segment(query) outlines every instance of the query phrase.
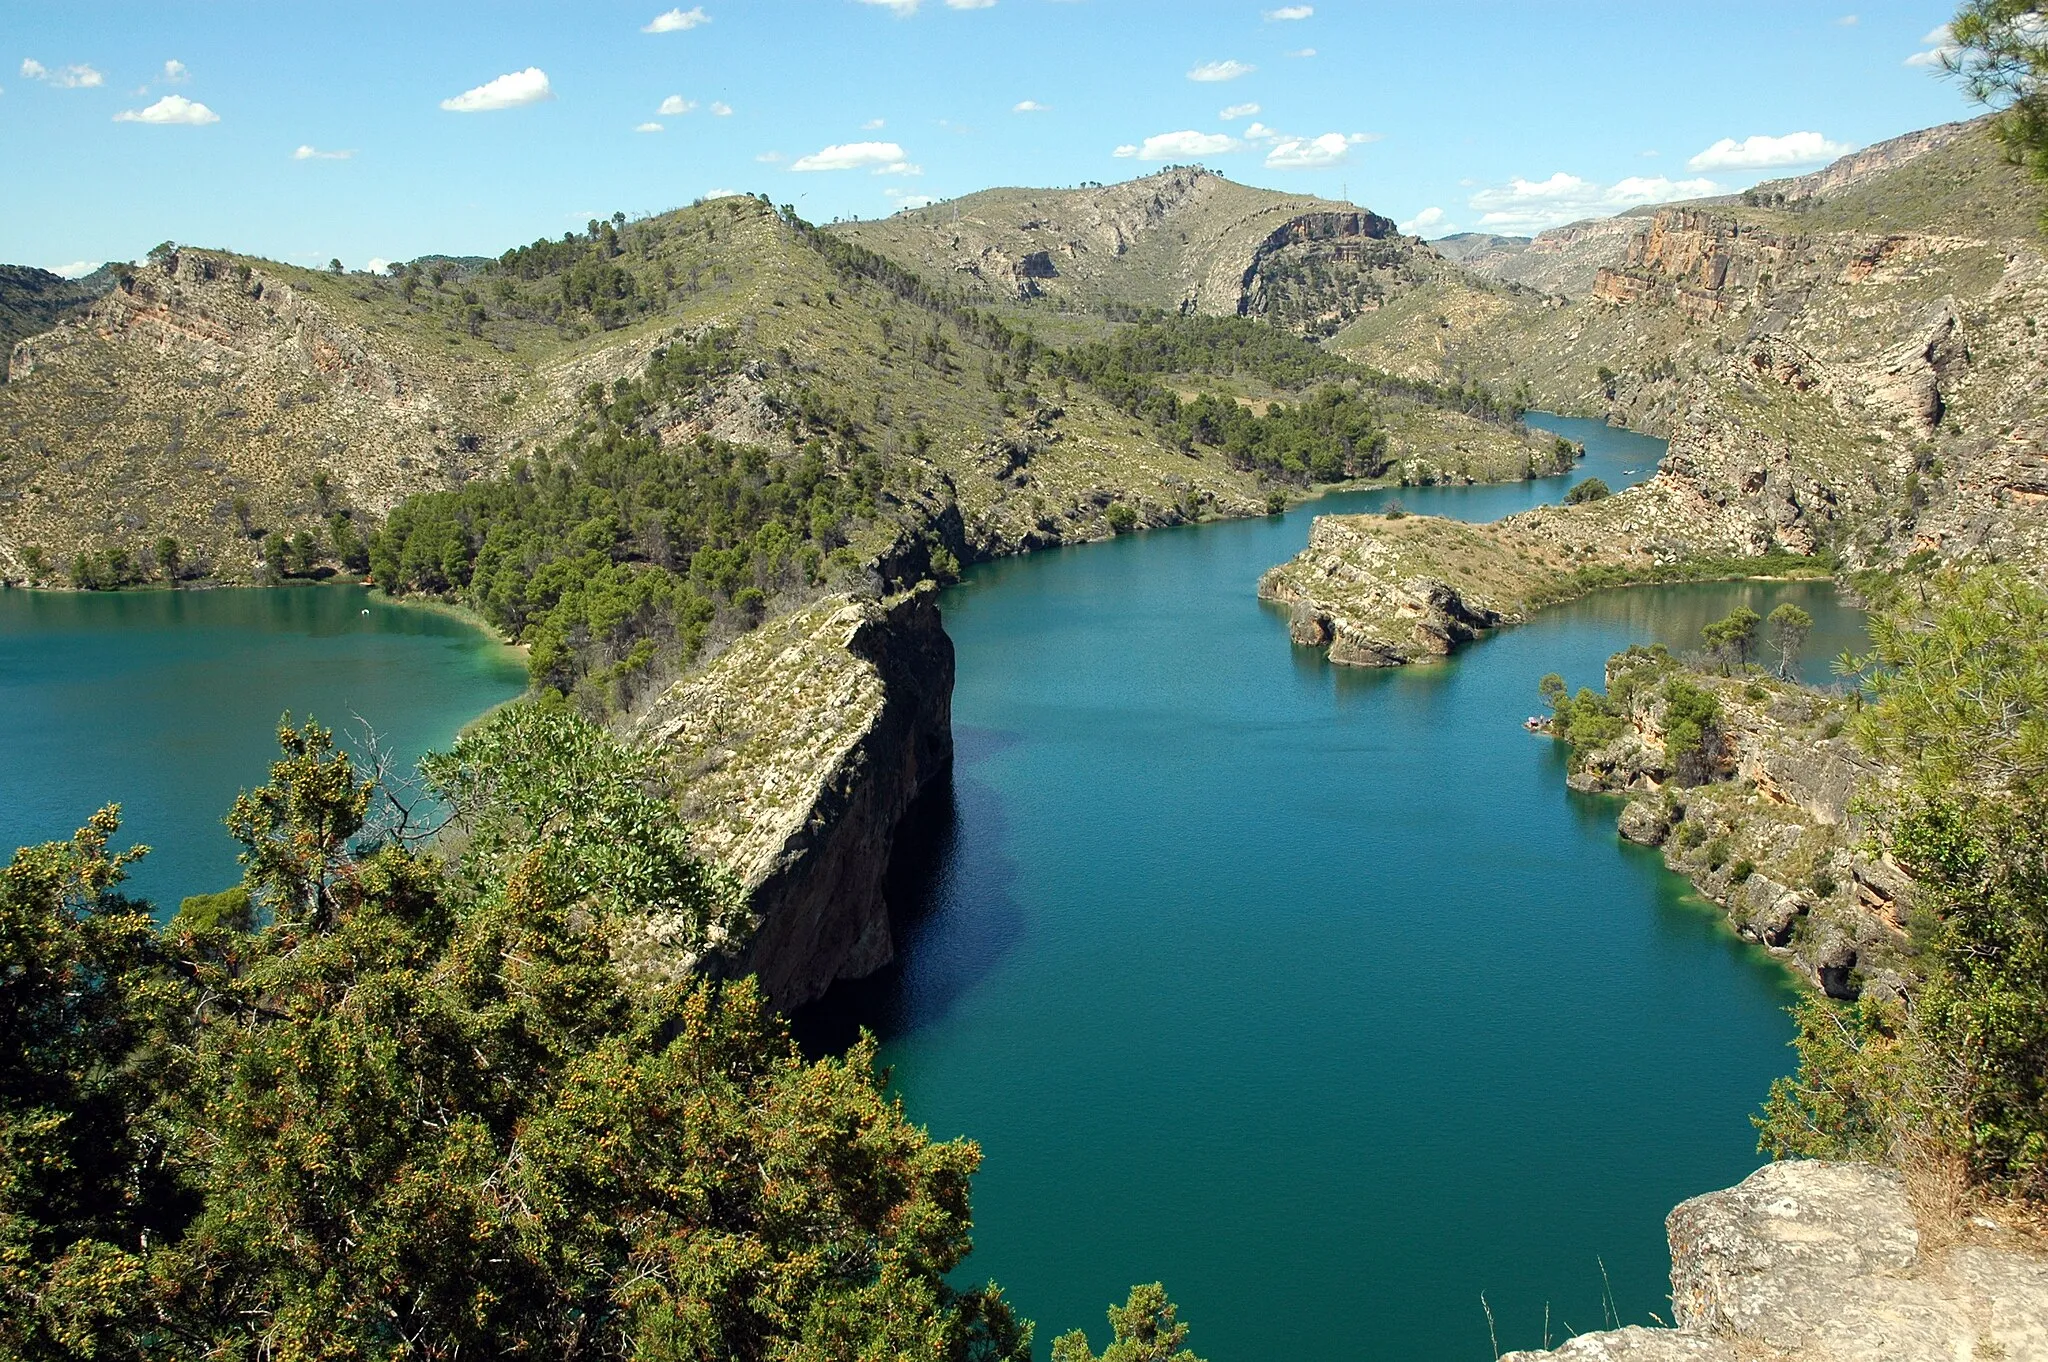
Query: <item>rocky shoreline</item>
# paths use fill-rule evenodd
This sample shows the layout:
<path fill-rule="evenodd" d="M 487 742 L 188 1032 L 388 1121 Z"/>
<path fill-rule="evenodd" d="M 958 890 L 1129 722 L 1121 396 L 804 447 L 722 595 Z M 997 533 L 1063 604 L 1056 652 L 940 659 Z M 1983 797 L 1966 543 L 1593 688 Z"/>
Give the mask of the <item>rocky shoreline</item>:
<path fill-rule="evenodd" d="M 1920 1216 L 1899 1173 L 1862 1164 L 1791 1160 L 1763 1167 L 1736 1187 L 1687 1200 L 1666 1219 L 1672 1262 L 1672 1328 L 1631 1327 L 1577 1336 L 1553 1351 L 1509 1352 L 1500 1362 L 1956 1362 L 1960 1359 L 2028 1359 L 2048 1356 L 2048 1259 L 2036 1238 L 1990 1214 Z"/>

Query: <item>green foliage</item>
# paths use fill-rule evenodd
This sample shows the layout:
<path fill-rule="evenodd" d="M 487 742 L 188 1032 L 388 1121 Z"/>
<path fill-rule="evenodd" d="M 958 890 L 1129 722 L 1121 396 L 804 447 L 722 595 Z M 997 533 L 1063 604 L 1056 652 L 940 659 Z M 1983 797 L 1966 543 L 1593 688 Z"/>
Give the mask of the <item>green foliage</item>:
<path fill-rule="evenodd" d="M 1702 627 L 1701 638 L 1707 649 L 1719 662 L 1724 674 L 1733 666 L 1740 667 L 1748 665 L 1759 644 L 1762 618 L 1746 606 L 1738 606 L 1729 616 Z"/>
<path fill-rule="evenodd" d="M 1202 1362 L 1193 1352 L 1183 1346 L 1189 1327 L 1178 1321 L 1177 1311 L 1160 1283 L 1133 1287 L 1124 1305 L 1108 1309 L 1113 1341 L 1099 1356 L 1092 1351 L 1083 1332 L 1077 1329 L 1055 1339 L 1052 1349 L 1052 1362 Z"/>
<path fill-rule="evenodd" d="M 1606 498 L 1611 494 L 1609 487 L 1601 478 L 1590 476 L 1577 483 L 1567 491 L 1564 501 L 1568 505 L 1584 504 Z"/>
<path fill-rule="evenodd" d="M 876 518 L 887 470 L 877 454 L 832 451 L 814 437 L 792 458 L 705 437 L 665 446 L 653 427 L 664 414 L 692 403 L 703 384 L 732 368 L 731 336 L 714 332 L 656 353 L 643 376 L 588 393 L 590 417 L 550 455 L 516 461 L 504 476 L 474 481 L 457 490 L 416 495 L 399 504 L 369 547 L 370 570 L 386 591 L 447 594 L 478 611 L 494 628 L 531 646 L 530 669 L 536 685 L 566 693 L 581 691 L 600 708 L 621 704 L 661 666 L 687 663 L 718 620 L 737 630 L 753 626 L 767 600 L 814 586 L 826 555 L 842 546 L 852 528 Z"/>
<path fill-rule="evenodd" d="M 134 852 L 108 854 L 119 816 L 106 809 L 71 843 L 22 850 L 0 877 L 0 1353 L 25 1359 L 100 1358 L 917 1358 L 1025 1362 L 1030 1334 L 994 1289 L 960 1291 L 945 1280 L 968 1253 L 972 1143 L 932 1143 L 888 1094 L 867 1037 L 842 1059 L 805 1062 L 752 983 L 627 981 L 615 963 L 621 920 L 566 876 L 583 863 L 532 850 L 504 873 L 449 878 L 426 856 L 389 841 L 340 850 L 363 784 L 317 730 L 286 728 L 273 782 L 238 802 L 251 892 L 275 914 L 257 926 L 246 896 L 193 900 L 159 933 L 146 908 L 113 892 Z M 623 759 L 556 714 L 520 721 L 470 748 L 463 778 L 473 828 L 530 828 L 539 800 L 583 796 Z M 558 749 L 502 777 L 474 769 L 494 743 L 536 738 Z"/>
<path fill-rule="evenodd" d="M 142 578 L 139 566 L 124 548 L 111 546 L 88 552 L 80 552 L 74 556 L 70 574 L 74 586 L 83 590 L 114 590 L 140 582 Z"/>
<path fill-rule="evenodd" d="M 1105 514 L 1107 522 L 1114 533 L 1119 534 L 1128 533 L 1136 527 L 1138 518 L 1135 509 L 1127 503 L 1115 502 L 1110 505 Z"/>
<path fill-rule="evenodd" d="M 2010 157 L 2040 177 L 2048 178 L 2048 11 L 2039 0 L 1965 0 L 1949 25 L 1952 49 L 1944 58 L 1945 69 L 1961 78 L 1971 98 L 2002 110 L 1993 129 Z"/>
<path fill-rule="evenodd" d="M 463 847 L 462 868 L 475 885 L 505 879 L 521 866 L 564 893 L 582 896 L 616 919 L 636 914 L 660 915 L 670 931 L 682 924 L 690 941 L 705 941 L 713 925 L 728 926 L 740 906 L 737 884 L 694 857 L 687 833 L 676 819 L 663 762 L 654 750 L 629 748 L 604 728 L 553 700 L 506 705 L 460 736 L 449 752 L 427 756 L 421 767 L 429 789 L 450 811 L 449 822 Z"/>
<path fill-rule="evenodd" d="M 1778 659 L 1778 675 L 1789 680 L 1795 672 L 1801 651 L 1814 625 L 1813 616 L 1798 606 L 1786 601 L 1773 609 L 1766 621 L 1770 630 L 1770 644 Z"/>
<path fill-rule="evenodd" d="M 1718 698 L 1714 694 L 1675 676 L 1666 682 L 1662 694 L 1665 707 L 1663 725 L 1667 767 L 1684 783 L 1695 784 L 1711 778 L 1713 753 L 1720 711 Z"/>
<path fill-rule="evenodd" d="M 1909 1012 L 1863 1016 L 1831 1028 L 1801 1020 L 1799 1074 L 1775 1087 L 1759 1121 L 1766 1147 L 1780 1153 L 1820 1153 L 1932 1145 L 1985 1186 L 2037 1199 L 2048 1197 L 2048 723 L 2042 704 L 2048 693 L 2048 594 L 2007 570 L 1935 578 L 1924 599 L 1901 591 L 1872 619 L 1872 653 L 1845 663 L 1864 672 L 1868 701 L 1854 721 L 1859 745 L 1901 770 L 1903 792 L 1880 812 L 1881 845 L 1913 879 L 1914 937 L 1927 973 Z"/>

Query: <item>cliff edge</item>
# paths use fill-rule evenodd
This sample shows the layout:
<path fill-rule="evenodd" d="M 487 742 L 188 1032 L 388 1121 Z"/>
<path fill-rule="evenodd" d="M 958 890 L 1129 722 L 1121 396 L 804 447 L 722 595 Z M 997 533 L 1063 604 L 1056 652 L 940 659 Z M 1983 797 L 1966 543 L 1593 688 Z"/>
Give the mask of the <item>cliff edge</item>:
<path fill-rule="evenodd" d="M 1672 1258 L 1674 1329 L 1630 1328 L 1578 1336 L 1554 1351 L 1510 1352 L 1501 1362 L 1759 1362 L 1956 1362 L 1969 1359 L 2035 1359 L 2048 1357 L 2048 1256 L 2030 1238 L 1982 1213 L 1942 1235 L 1923 1232 L 1898 1174 L 1867 1165 L 1794 1160 L 1765 1166 L 1735 1187 L 1684 1201 L 1666 1220 Z"/>
<path fill-rule="evenodd" d="M 643 719 L 640 736 L 671 751 L 682 791 L 681 809 L 701 853 L 737 875 L 748 899 L 743 924 L 715 947 L 707 966 L 716 974 L 757 974 L 772 1003 L 786 1011 L 818 998 L 837 979 L 866 976 L 895 955 L 883 885 L 897 826 L 927 783 L 950 766 L 954 650 L 940 620 L 935 589 L 929 585 L 882 601 L 829 596 L 740 638 L 708 667 L 673 687 Z"/>

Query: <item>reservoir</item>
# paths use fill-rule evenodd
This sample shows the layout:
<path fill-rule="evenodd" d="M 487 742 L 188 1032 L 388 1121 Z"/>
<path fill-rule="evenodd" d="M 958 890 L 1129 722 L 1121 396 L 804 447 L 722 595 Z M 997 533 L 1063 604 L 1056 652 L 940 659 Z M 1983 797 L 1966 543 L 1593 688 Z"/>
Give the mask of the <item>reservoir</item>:
<path fill-rule="evenodd" d="M 1699 626 L 1736 606 L 1798 601 L 1817 617 L 1806 671 L 1862 641 L 1861 620 L 1823 583 L 1693 585 L 1612 592 L 1550 610 L 1436 665 L 1383 673 L 1339 669 L 1288 642 L 1285 615 L 1255 600 L 1258 575 L 1303 547 L 1312 515 L 1384 505 L 1481 521 L 1555 499 L 1589 473 L 1618 488 L 1653 472 L 1660 443 L 1588 423 L 1531 417 L 1590 446 L 1574 475 L 1527 484 L 1342 493 L 1268 519 L 1160 531 L 978 566 L 942 602 L 958 651 L 956 774 L 921 807 L 896 869 L 901 960 L 880 976 L 840 990 L 799 1021 L 819 1046 L 874 1027 L 912 1120 L 983 1144 L 969 1280 L 997 1279 L 1048 1341 L 1078 1325 L 1102 1345 L 1103 1309 L 1136 1282 L 1164 1280 L 1211 1362 L 1488 1357 L 1549 1338 L 1668 1314 L 1663 1216 L 1680 1198 L 1730 1184 L 1761 1163 L 1746 1116 L 1790 1063 L 1789 978 L 1647 852 L 1617 841 L 1614 802 L 1565 791 L 1561 750 L 1521 729 L 1545 672 L 1596 685 L 1606 656 L 1634 642 L 1696 646 Z M 521 658 L 459 618 L 390 605 L 354 587 L 104 594 L 0 592 L 0 834 L 7 846 L 67 836 L 102 802 L 123 803 L 126 841 L 154 844 L 129 888 L 167 904 L 240 877 L 221 819 L 238 791 L 264 780 L 282 710 L 349 732 L 365 720 L 406 764 L 524 686 Z"/>
<path fill-rule="evenodd" d="M 455 615 L 393 605 L 354 585 L 262 589 L 101 593 L 0 591 L 0 848 L 69 837 L 99 805 L 117 801 L 123 808 L 122 846 L 141 841 L 154 849 L 132 872 L 124 890 L 173 910 L 181 897 L 239 883 L 238 849 L 221 822 L 239 791 L 263 783 L 277 751 L 275 733 L 281 713 L 317 720 L 346 742 L 368 726 L 407 771 L 423 752 L 449 744 L 464 725 L 525 689 L 521 656 Z"/>
<path fill-rule="evenodd" d="M 1521 728 L 1546 671 L 1597 687 L 1607 655 L 1636 642 L 1697 648 L 1699 627 L 1744 602 L 1761 613 L 1792 599 L 1816 616 L 1807 679 L 1864 635 L 1829 583 L 1693 585 L 1616 591 L 1550 610 L 1436 665 L 1382 672 L 1337 668 L 1289 643 L 1285 613 L 1255 600 L 1258 575 L 1303 547 L 1312 515 L 1403 502 L 1409 510 L 1484 520 L 1551 500 L 1588 473 L 1617 488 L 1652 474 L 1662 443 L 1594 424 L 1530 417 L 1591 446 L 1574 475 L 1532 484 L 1340 494 L 1268 520 L 1168 530 L 977 566 L 941 603 L 958 651 L 955 780 L 923 813 L 924 844 L 899 860 L 895 902 L 909 909 L 897 966 L 832 996 L 802 1021 L 816 1042 L 875 1028 L 912 1119 L 983 1144 L 969 1281 L 997 1280 L 1049 1337 L 1079 1325 L 1101 1346 L 1104 1308 L 1135 1282 L 1163 1280 L 1192 1326 L 1191 1346 L 1215 1362 L 1493 1357 L 1487 1307 L 1504 1351 L 1574 1332 L 1670 1317 L 1663 1216 L 1684 1197 L 1731 1184 L 1762 1163 L 1747 1116 L 1791 1062 L 1788 976 L 1648 852 L 1617 840 L 1615 801 L 1566 791 L 1562 748 Z"/>

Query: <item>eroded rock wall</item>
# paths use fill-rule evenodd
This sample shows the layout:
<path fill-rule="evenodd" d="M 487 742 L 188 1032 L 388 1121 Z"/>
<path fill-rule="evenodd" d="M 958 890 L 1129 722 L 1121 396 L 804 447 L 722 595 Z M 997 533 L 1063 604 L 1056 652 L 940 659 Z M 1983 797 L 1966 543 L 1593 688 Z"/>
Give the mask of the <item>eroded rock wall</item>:
<path fill-rule="evenodd" d="M 682 808 L 701 852 L 734 872 L 748 899 L 743 923 L 701 963 L 715 974 L 757 974 L 773 1004 L 787 1011 L 820 997 L 835 980 L 870 974 L 895 956 L 883 885 L 898 826 L 921 791 L 950 765 L 953 650 L 940 616 L 931 585 L 882 601 L 832 597 L 765 624 L 662 697 L 642 723 L 641 736 L 670 750 L 683 787 Z"/>

